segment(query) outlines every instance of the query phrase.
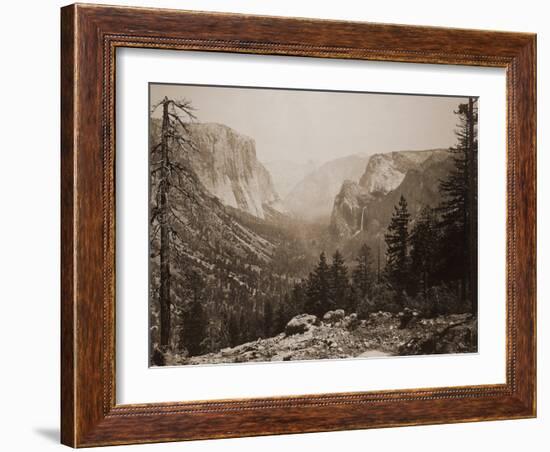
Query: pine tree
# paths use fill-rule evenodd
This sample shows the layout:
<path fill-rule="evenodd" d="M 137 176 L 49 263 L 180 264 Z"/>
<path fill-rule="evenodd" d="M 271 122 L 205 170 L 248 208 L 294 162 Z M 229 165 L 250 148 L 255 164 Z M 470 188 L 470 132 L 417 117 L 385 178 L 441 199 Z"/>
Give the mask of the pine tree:
<path fill-rule="evenodd" d="M 346 305 L 349 288 L 348 271 L 343 257 L 339 250 L 336 250 L 333 256 L 330 268 L 330 298 L 332 306 L 338 308 L 344 308 Z"/>
<path fill-rule="evenodd" d="M 235 313 L 232 310 L 228 317 L 227 322 L 227 328 L 229 343 L 230 346 L 233 347 L 239 344 L 241 339 L 241 332 L 239 326 L 239 322 Z"/>
<path fill-rule="evenodd" d="M 352 273 L 352 277 L 353 285 L 358 294 L 362 298 L 371 296 L 372 288 L 374 280 L 374 276 L 372 270 L 372 254 L 370 248 L 365 244 L 363 244 L 360 249 L 358 255 L 355 260 L 357 265 L 356 266 Z"/>
<path fill-rule="evenodd" d="M 206 335 L 207 323 L 206 318 L 206 314 L 203 307 L 204 299 L 204 290 L 205 284 L 198 272 L 192 270 L 187 278 L 187 284 L 192 295 L 191 299 L 185 309 L 183 316 L 182 344 L 191 356 L 202 354 L 202 342 Z"/>
<path fill-rule="evenodd" d="M 360 295 L 356 287 L 352 284 L 350 284 L 346 299 L 345 306 L 345 310 L 349 313 L 357 313 L 360 302 Z"/>
<path fill-rule="evenodd" d="M 273 330 L 275 334 L 277 334 L 284 331 L 285 327 L 288 322 L 287 315 L 284 303 L 280 303 L 275 309 L 274 318 L 274 325 Z"/>
<path fill-rule="evenodd" d="M 293 316 L 304 311 L 307 300 L 307 281 L 300 281 L 295 284 L 293 288 L 290 296 L 290 300 L 288 304 L 290 316 Z M 291 319 L 289 317 L 287 321 Z M 286 327 L 286 321 L 284 325 Z"/>
<path fill-rule="evenodd" d="M 235 323 L 231 327 L 232 329 L 238 327 L 238 332 L 233 332 L 232 340 L 236 343 L 242 343 L 246 342 L 251 339 L 250 328 L 250 323 L 248 319 L 247 315 L 244 309 L 241 309 L 240 314 L 237 322 L 237 318 L 235 315 Z"/>
<path fill-rule="evenodd" d="M 264 305 L 264 335 L 267 337 L 271 337 L 274 325 L 274 319 L 273 308 L 271 303 L 270 300 L 267 300 Z"/>
<path fill-rule="evenodd" d="M 160 344 L 161 348 L 167 348 L 171 342 L 171 313 L 172 309 L 171 294 L 171 255 L 173 251 L 174 240 L 178 238 L 178 233 L 172 226 L 177 215 L 171 205 L 170 199 L 173 191 L 178 189 L 178 181 L 182 174 L 183 169 L 177 160 L 176 153 L 186 153 L 195 148 L 188 132 L 188 121 L 196 119 L 193 113 L 193 108 L 190 102 L 185 100 L 178 101 L 166 97 L 152 107 L 151 114 L 158 108 L 162 107 L 162 124 L 160 134 L 160 142 L 151 144 L 150 174 L 151 178 L 151 194 L 154 199 L 154 205 L 151 210 L 150 220 L 151 226 L 150 241 L 154 242 L 159 234 L 160 280 L 159 294 L 160 312 Z"/>
<path fill-rule="evenodd" d="M 477 134 L 477 99 L 470 98 L 468 103 L 460 104 L 456 113 L 459 119 L 458 128 L 455 132 L 457 136 L 457 145 L 451 149 L 453 156 L 454 167 L 447 178 L 441 181 L 439 187 L 443 200 L 438 209 L 440 216 L 441 243 L 440 256 L 441 263 L 440 274 L 441 279 L 445 281 L 460 281 L 460 296 L 463 301 L 470 297 L 474 313 L 477 309 L 477 302 L 475 289 L 477 269 L 477 246 L 476 242 L 477 228 L 477 149 L 478 145 Z"/>
<path fill-rule="evenodd" d="M 438 242 L 436 234 L 436 223 L 434 211 L 429 206 L 425 206 L 422 210 L 411 232 L 410 238 L 411 252 L 410 250 L 411 264 L 411 291 L 414 295 L 420 291 L 426 299 L 428 288 L 433 284 L 433 277 L 436 255 L 436 247 Z"/>
<path fill-rule="evenodd" d="M 327 263 L 325 254 L 323 251 L 320 255 L 318 264 L 314 271 L 310 273 L 307 281 L 305 309 L 307 313 L 320 317 L 326 312 L 332 308 L 332 303 L 330 299 L 330 269 Z"/>
<path fill-rule="evenodd" d="M 387 261 L 385 269 L 385 276 L 390 285 L 396 290 L 400 298 L 408 286 L 409 280 L 408 229 L 410 218 L 406 199 L 401 195 L 398 205 L 394 207 L 394 211 L 385 235 L 385 240 L 387 248 Z"/>

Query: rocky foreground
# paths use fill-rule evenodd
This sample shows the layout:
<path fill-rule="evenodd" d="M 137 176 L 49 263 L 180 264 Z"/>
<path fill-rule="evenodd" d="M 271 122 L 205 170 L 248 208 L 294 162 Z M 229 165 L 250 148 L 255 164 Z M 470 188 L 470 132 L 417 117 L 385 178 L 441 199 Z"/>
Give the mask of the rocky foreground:
<path fill-rule="evenodd" d="M 284 332 L 274 337 L 257 340 L 201 356 L 185 357 L 178 355 L 167 356 L 166 365 L 230 363 L 303 360 L 408 355 L 456 353 L 468 353 L 477 351 L 477 320 L 469 314 L 457 314 L 421 319 L 417 312 L 406 310 L 397 314 L 379 312 L 371 314 L 367 320 L 358 320 L 356 314 L 345 316 L 342 310 L 328 312 L 321 320 L 312 315 L 303 314 L 295 317 L 288 324 Z"/>

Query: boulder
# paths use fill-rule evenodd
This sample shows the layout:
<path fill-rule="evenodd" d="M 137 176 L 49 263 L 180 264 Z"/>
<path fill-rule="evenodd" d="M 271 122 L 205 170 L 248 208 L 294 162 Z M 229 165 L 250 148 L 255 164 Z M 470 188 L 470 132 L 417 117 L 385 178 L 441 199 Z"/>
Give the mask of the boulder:
<path fill-rule="evenodd" d="M 309 330 L 315 325 L 319 323 L 318 319 L 315 315 L 307 314 L 301 314 L 292 318 L 287 324 L 285 328 L 285 332 L 286 336 L 304 333 Z"/>
<path fill-rule="evenodd" d="M 338 310 L 330 311 L 326 312 L 323 317 L 323 321 L 326 323 L 330 324 L 334 324 L 338 322 L 343 320 L 345 317 L 345 311 L 342 309 L 336 309 Z"/>
<path fill-rule="evenodd" d="M 460 353 L 473 352 L 477 351 L 477 345 L 478 341 L 477 332 L 477 322 L 468 322 L 468 323 L 450 327 L 442 336 L 438 348 L 438 353 Z"/>
<path fill-rule="evenodd" d="M 360 322 L 356 313 L 351 313 L 350 315 L 345 317 L 343 321 L 345 328 L 352 330 L 356 329 L 359 326 Z"/>
<path fill-rule="evenodd" d="M 399 346 L 398 353 L 400 355 L 425 355 L 437 353 L 436 351 L 437 347 L 437 340 L 436 335 L 432 334 L 427 335 L 422 337 L 415 337 L 411 339 L 405 343 Z"/>
<path fill-rule="evenodd" d="M 399 355 L 412 355 L 462 353 L 474 352 L 477 351 L 477 321 L 474 319 L 467 318 L 457 323 L 452 322 L 442 329 L 436 329 L 432 331 L 426 331 L 420 336 L 414 337 L 400 346 L 399 351 Z"/>

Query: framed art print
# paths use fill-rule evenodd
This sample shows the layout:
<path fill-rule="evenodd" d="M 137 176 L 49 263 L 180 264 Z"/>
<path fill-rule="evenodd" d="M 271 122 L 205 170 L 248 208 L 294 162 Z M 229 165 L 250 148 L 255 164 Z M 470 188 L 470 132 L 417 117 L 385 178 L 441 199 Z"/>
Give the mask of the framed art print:
<path fill-rule="evenodd" d="M 62 7 L 62 442 L 74 447 L 535 417 L 535 36 L 527 34 L 85 5 Z"/>

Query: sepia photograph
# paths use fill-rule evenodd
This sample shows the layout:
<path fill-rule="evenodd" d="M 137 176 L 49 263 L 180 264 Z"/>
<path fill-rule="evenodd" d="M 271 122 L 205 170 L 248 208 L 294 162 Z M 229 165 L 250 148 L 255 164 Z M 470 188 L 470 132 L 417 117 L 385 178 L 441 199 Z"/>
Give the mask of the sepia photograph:
<path fill-rule="evenodd" d="M 435 4 L 341 2 L 258 2 L 256 7 L 206 0 L 201 10 L 170 5 L 52 5 L 47 0 L 27 8 L 6 23 L 39 33 L 8 32 L 16 83 L 7 83 L 6 186 L 7 265 L 20 273 L 7 280 L 6 306 L 26 305 L 24 330 L 15 311 L 5 323 L 11 373 L 23 391 L 9 391 L 7 412 L 23 415 L 10 431 L 9 445 L 42 452 L 63 445 L 75 448 L 141 444 L 153 449 L 178 441 L 222 441 L 237 452 L 277 451 L 293 442 L 292 450 L 332 451 L 361 443 L 376 449 L 433 452 L 442 448 L 462 452 L 487 439 L 500 452 L 542 442 L 540 375 L 546 368 L 537 345 L 547 328 L 541 327 L 536 298 L 550 278 L 541 278 L 540 239 L 540 188 L 538 108 L 545 101 L 537 93 L 542 50 L 550 35 L 540 7 L 532 1 L 499 14 L 483 2 L 446 11 Z M 40 118 L 29 132 L 28 105 L 40 105 Z M 19 58 L 26 43 L 36 51 Z M 9 162 L 14 155 L 35 164 Z M 41 145 L 27 146 L 36 135 Z"/>
<path fill-rule="evenodd" d="M 149 363 L 151 367 L 285 361 L 295 361 L 474 353 L 478 352 L 478 245 L 477 241 L 478 97 L 149 83 Z"/>

